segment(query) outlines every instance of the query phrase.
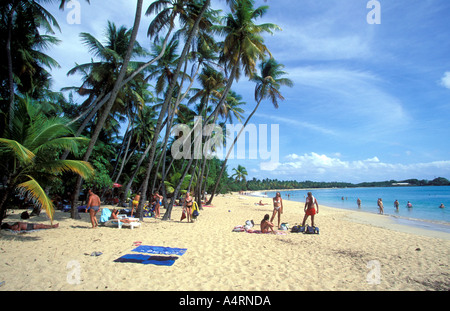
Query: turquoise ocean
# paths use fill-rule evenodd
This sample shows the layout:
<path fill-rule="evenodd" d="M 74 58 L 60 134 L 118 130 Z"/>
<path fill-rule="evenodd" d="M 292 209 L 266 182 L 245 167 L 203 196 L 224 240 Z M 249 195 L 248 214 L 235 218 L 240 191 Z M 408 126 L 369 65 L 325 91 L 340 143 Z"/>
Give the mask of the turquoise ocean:
<path fill-rule="evenodd" d="M 332 207 L 357 211 L 373 213 L 379 213 L 377 202 L 378 198 L 382 198 L 384 205 L 384 214 L 392 217 L 398 222 L 403 224 L 422 227 L 427 229 L 443 231 L 450 233 L 450 186 L 430 186 L 418 187 L 407 186 L 403 187 L 383 187 L 349 188 L 315 189 L 289 190 L 279 191 L 283 199 L 287 199 L 299 202 L 299 208 L 303 209 L 307 192 L 311 191 L 316 198 L 319 204 Z M 256 192 L 252 195 L 261 196 L 274 197 L 277 191 Z M 399 207 L 398 212 L 394 207 L 394 200 L 399 200 Z M 361 201 L 361 208 L 358 208 L 357 201 L 358 197 Z M 407 208 L 408 201 L 412 203 L 413 208 Z M 442 202 L 446 208 L 439 208 Z"/>

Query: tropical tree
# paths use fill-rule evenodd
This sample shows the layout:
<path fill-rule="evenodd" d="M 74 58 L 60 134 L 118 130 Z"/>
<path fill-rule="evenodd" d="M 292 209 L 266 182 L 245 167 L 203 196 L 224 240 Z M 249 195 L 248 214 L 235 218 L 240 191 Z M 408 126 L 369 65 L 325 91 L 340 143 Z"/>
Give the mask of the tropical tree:
<path fill-rule="evenodd" d="M 239 164 L 237 168 L 233 168 L 234 173 L 235 172 L 231 177 L 235 179 L 236 182 L 240 182 L 244 181 L 244 182 L 246 181 L 246 177 L 248 174 L 246 168 L 240 165 Z"/>
<path fill-rule="evenodd" d="M 88 161 L 93 150 L 95 144 L 106 120 L 116 99 L 128 70 L 128 65 L 132 56 L 140 23 L 143 3 L 143 0 L 137 0 L 135 19 L 131 34 L 129 40 L 127 49 L 121 65 L 119 73 L 112 89 L 110 97 L 106 103 L 103 112 L 99 118 L 95 129 L 92 135 L 86 152 L 83 158 L 84 161 Z M 81 176 L 77 178 L 74 194 L 74 202 L 78 201 L 79 194 L 81 189 L 82 179 Z M 71 211 L 72 218 L 78 218 L 77 209 L 72 205 L 72 213 Z"/>
<path fill-rule="evenodd" d="M 64 172 L 70 172 L 80 175 L 84 178 L 91 176 L 94 172 L 89 162 L 74 160 L 58 160 L 58 153 L 65 149 L 77 152 L 80 144 L 89 142 L 86 138 L 73 137 L 73 132 L 67 125 L 67 120 L 59 117 L 47 118 L 41 111 L 39 106 L 34 104 L 30 98 L 24 98 L 17 101 L 12 121 L 13 127 L 5 127 L 0 139 L 0 165 L 2 169 L 2 175 L 4 182 L 0 204 L 0 223 L 3 218 L 8 197 L 12 196 L 16 191 L 26 196 L 46 211 L 51 221 L 53 220 L 53 204 L 44 190 L 50 181 L 61 176 Z M 4 112 L 1 117 L 7 117 Z"/>
<path fill-rule="evenodd" d="M 284 100 L 284 98 L 280 92 L 280 86 L 286 86 L 293 87 L 293 82 L 289 79 L 281 77 L 287 73 L 282 70 L 285 66 L 279 63 L 272 57 L 261 63 L 260 67 L 261 75 L 254 75 L 251 80 L 256 82 L 255 93 L 256 106 L 247 118 L 243 126 L 235 138 L 232 145 L 228 151 L 222 167 L 221 175 L 225 169 L 226 164 L 229 156 L 240 135 L 258 108 L 263 99 L 270 99 L 274 107 L 278 109 L 278 100 Z M 212 202 L 219 183 L 220 178 L 219 178 L 208 202 L 209 205 Z"/>

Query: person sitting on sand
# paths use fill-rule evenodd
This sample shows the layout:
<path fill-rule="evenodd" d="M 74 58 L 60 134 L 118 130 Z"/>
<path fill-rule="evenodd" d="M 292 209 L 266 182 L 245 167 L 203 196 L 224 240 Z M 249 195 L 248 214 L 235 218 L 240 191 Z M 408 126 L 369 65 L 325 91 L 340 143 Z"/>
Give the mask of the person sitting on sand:
<path fill-rule="evenodd" d="M 36 223 L 17 222 L 10 225 L 7 223 L 3 223 L 1 227 L 1 229 L 9 229 L 15 231 L 27 231 L 32 230 L 45 229 L 58 228 L 59 224 L 52 225 L 48 225 Z"/>
<path fill-rule="evenodd" d="M 271 233 L 275 233 L 273 227 L 274 227 L 273 223 L 269 221 L 269 214 L 266 214 L 261 222 L 260 226 L 262 234 L 263 233 L 269 233 L 269 229 L 273 232 Z"/>
<path fill-rule="evenodd" d="M 259 206 L 269 205 L 267 203 L 263 203 L 261 199 L 259 202 L 260 203 L 255 203 L 255 205 L 261 205 Z"/>
<path fill-rule="evenodd" d="M 283 212 L 283 203 L 280 192 L 277 192 L 275 197 L 273 199 L 274 208 L 272 216 L 270 222 L 273 222 L 274 219 L 276 214 L 278 213 L 278 228 L 280 228 L 281 216 L 281 215 Z"/>
<path fill-rule="evenodd" d="M 319 206 L 316 199 L 312 194 L 311 192 L 308 192 L 308 195 L 306 199 L 304 209 L 305 213 L 304 218 L 302 223 L 302 227 L 304 227 L 308 216 L 311 216 L 311 224 L 313 228 L 314 226 L 314 216 L 319 213 Z M 314 206 L 314 203 L 317 207 L 317 212 Z"/>
<path fill-rule="evenodd" d="M 86 207 L 86 213 L 88 209 L 89 210 L 90 218 L 92 224 L 92 228 L 94 228 L 98 227 L 98 222 L 96 216 L 96 215 L 100 208 L 101 202 L 99 196 L 95 194 L 92 190 L 93 189 L 89 189 L 88 192 L 89 197 L 87 206 Z"/>

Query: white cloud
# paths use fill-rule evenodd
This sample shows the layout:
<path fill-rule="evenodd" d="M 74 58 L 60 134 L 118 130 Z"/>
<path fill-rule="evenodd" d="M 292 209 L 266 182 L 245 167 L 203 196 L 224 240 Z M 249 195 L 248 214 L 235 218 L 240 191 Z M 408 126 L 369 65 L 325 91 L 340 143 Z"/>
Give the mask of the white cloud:
<path fill-rule="evenodd" d="M 446 88 L 450 89 L 450 70 L 449 72 L 445 72 L 444 75 L 441 80 L 441 85 L 445 87 Z"/>
<path fill-rule="evenodd" d="M 277 169 L 278 179 L 284 179 L 328 181 L 345 181 L 354 182 L 390 180 L 392 179 L 399 180 L 411 178 L 425 178 L 432 179 L 437 176 L 432 175 L 428 172 L 434 172 L 439 171 L 442 176 L 450 176 L 450 161 L 437 161 L 425 163 L 402 164 L 398 163 L 387 163 L 383 162 L 376 156 L 362 160 L 344 161 L 336 157 L 312 152 L 304 155 L 292 154 L 286 156 L 285 161 L 279 164 Z"/>

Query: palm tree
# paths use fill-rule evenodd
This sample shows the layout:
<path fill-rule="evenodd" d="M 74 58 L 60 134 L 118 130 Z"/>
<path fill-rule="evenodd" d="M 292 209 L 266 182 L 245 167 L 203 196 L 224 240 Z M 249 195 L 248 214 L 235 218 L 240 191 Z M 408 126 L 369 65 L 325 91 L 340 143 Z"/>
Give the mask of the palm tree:
<path fill-rule="evenodd" d="M 104 111 L 99 118 L 86 152 L 83 158 L 84 161 L 88 161 L 99 135 L 115 101 L 128 70 L 128 65 L 132 56 L 140 23 L 143 3 L 143 0 L 137 0 L 136 13 L 133 27 L 130 36 L 127 49 L 118 75 L 111 92 L 111 96 L 105 106 Z M 74 202 L 78 201 L 79 194 L 81 189 L 82 180 L 81 176 L 77 178 L 74 194 Z M 77 219 L 77 209 L 72 205 L 72 217 Z"/>
<path fill-rule="evenodd" d="M 237 168 L 233 168 L 233 171 L 235 171 L 235 174 L 234 174 L 230 177 L 235 178 L 235 181 L 238 182 L 246 181 L 246 177 L 248 174 L 246 168 L 240 165 L 239 164 Z"/>
<path fill-rule="evenodd" d="M 66 149 L 77 152 L 80 143 L 87 143 L 87 139 L 83 138 L 73 137 L 73 131 L 66 125 L 68 120 L 56 117 L 48 119 L 38 107 L 29 98 L 19 99 L 15 106 L 14 119 L 12 128 L 5 128 L 0 139 L 0 155 L 3 179 L 5 180 L 0 206 L 0 223 L 3 218 L 7 199 L 14 191 L 18 191 L 22 194 L 27 194 L 28 198 L 45 210 L 51 221 L 53 220 L 53 205 L 44 190 L 46 183 L 56 178 L 65 172 L 75 173 L 86 178 L 93 174 L 93 169 L 88 162 L 73 160 L 57 160 L 57 152 Z"/>
<path fill-rule="evenodd" d="M 221 175 L 225 169 L 227 161 L 232 149 L 236 143 L 240 135 L 258 108 L 263 99 L 270 99 L 275 108 L 278 108 L 278 100 L 285 100 L 279 90 L 282 85 L 292 87 L 294 83 L 289 79 L 280 77 L 286 74 L 286 72 L 282 70 L 284 66 L 271 57 L 271 58 L 262 62 L 260 66 L 261 75 L 253 75 L 252 81 L 256 82 L 255 93 L 255 99 L 257 102 L 256 106 L 246 120 L 240 131 L 235 138 L 232 145 L 229 150 L 223 163 L 222 169 L 218 179 L 217 179 L 215 187 L 207 204 L 211 204 L 213 198 L 217 190 Z"/>

